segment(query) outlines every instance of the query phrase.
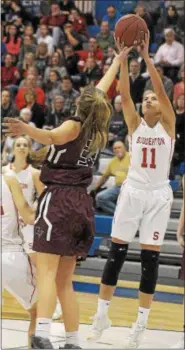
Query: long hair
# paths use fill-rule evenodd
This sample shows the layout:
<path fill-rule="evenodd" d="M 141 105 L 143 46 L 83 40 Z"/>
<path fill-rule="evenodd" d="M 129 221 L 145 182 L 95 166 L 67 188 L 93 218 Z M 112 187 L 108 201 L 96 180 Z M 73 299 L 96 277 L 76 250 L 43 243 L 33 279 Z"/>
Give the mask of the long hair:
<path fill-rule="evenodd" d="M 108 138 L 108 131 L 109 123 L 112 112 L 112 107 L 105 94 L 100 90 L 92 86 L 85 88 L 78 102 L 77 110 L 77 114 L 80 118 L 82 123 L 82 128 L 81 132 L 84 146 L 85 146 L 90 138 L 91 141 L 89 149 L 89 156 L 96 153 L 97 149 L 102 149 L 106 146 Z"/>
<path fill-rule="evenodd" d="M 16 44 L 18 40 L 19 36 L 19 32 L 17 27 L 15 26 L 17 25 L 11 25 L 8 27 L 12 26 L 16 27 L 17 31 L 14 37 L 13 42 Z M 8 32 L 5 37 L 5 42 L 8 43 L 10 42 L 10 34 L 8 29 Z"/>

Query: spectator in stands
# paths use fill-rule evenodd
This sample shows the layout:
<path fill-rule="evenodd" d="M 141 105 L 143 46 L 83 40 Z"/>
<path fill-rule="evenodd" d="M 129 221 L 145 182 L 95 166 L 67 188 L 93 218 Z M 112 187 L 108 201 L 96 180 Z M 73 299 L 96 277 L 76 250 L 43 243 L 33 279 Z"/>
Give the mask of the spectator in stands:
<path fill-rule="evenodd" d="M 17 107 L 19 110 L 23 108 L 25 104 L 25 93 L 30 90 L 30 89 L 35 91 L 36 97 L 37 102 L 42 105 L 46 104 L 45 103 L 45 94 L 43 90 L 39 87 L 36 86 L 36 77 L 33 75 L 28 75 L 26 78 L 25 83 L 25 87 L 20 88 L 17 94 L 15 99 L 15 103 Z"/>
<path fill-rule="evenodd" d="M 28 108 L 23 108 L 22 110 L 21 108 L 20 114 L 20 118 L 22 119 L 27 123 L 33 127 L 36 127 L 34 123 L 32 121 L 31 123 L 32 115 L 31 110 Z"/>
<path fill-rule="evenodd" d="M 80 11 L 76 8 L 75 9 L 71 9 L 70 14 L 68 18 L 68 20 L 72 22 L 73 23 L 73 27 L 76 32 L 80 34 L 83 41 L 86 42 L 88 37 L 87 26 L 86 21 L 84 17 L 80 15 Z"/>
<path fill-rule="evenodd" d="M 51 70 L 49 74 L 49 79 L 46 84 L 44 89 L 46 96 L 46 105 L 50 105 L 55 95 L 59 95 L 60 93 L 60 82 L 61 78 L 57 70 Z"/>
<path fill-rule="evenodd" d="M 24 9 L 24 14 L 23 19 L 24 17 L 26 21 L 27 20 L 32 23 L 33 27 L 36 29 L 37 25 L 38 27 L 40 16 L 40 7 L 42 0 L 30 0 L 32 1 L 24 0 L 20 0 L 21 6 L 22 4 L 22 9 Z"/>
<path fill-rule="evenodd" d="M 62 124 L 62 123 L 66 118 L 65 114 L 64 113 L 64 102 L 65 102 L 63 97 L 59 95 L 55 95 L 57 96 L 54 96 L 53 101 L 47 112 L 46 117 L 46 121 L 45 123 L 46 127 L 51 129 L 57 127 Z"/>
<path fill-rule="evenodd" d="M 100 29 L 100 33 L 96 35 L 98 36 L 96 38 L 99 48 L 105 53 L 103 54 L 107 55 L 107 51 L 109 47 L 115 48 L 115 44 L 114 37 L 110 30 L 109 31 L 109 26 L 108 22 L 102 21 Z"/>
<path fill-rule="evenodd" d="M 23 45 L 22 43 L 21 48 L 19 56 L 19 63 L 17 64 L 21 65 L 24 59 L 26 53 L 33 53 L 35 56 L 36 52 L 37 47 L 35 43 L 34 45 L 33 39 L 29 36 L 28 35 L 23 37 Z"/>
<path fill-rule="evenodd" d="M 31 52 L 29 52 L 25 54 L 24 58 L 22 63 L 18 63 L 18 65 L 17 65 L 19 69 L 20 75 L 21 73 L 21 78 L 24 78 L 29 67 L 31 67 L 35 66 L 35 54 Z"/>
<path fill-rule="evenodd" d="M 54 52 L 49 61 L 49 65 L 46 69 L 44 75 L 44 82 L 46 83 L 49 78 L 50 69 L 51 70 L 57 70 L 61 77 L 62 78 L 67 76 L 67 71 L 63 64 L 62 58 L 60 52 L 56 51 L 57 52 Z"/>
<path fill-rule="evenodd" d="M 150 42 L 151 44 L 154 40 L 153 23 L 152 18 L 150 14 L 147 10 L 144 4 L 145 3 L 139 2 L 136 7 L 135 10 L 135 14 L 140 17 L 144 20 L 145 20 L 145 21 L 150 32 Z"/>
<path fill-rule="evenodd" d="M 32 25 L 31 24 L 27 24 L 24 28 L 24 31 L 23 36 L 28 36 L 33 40 L 31 41 L 35 44 L 37 43 L 34 35 L 34 29 Z"/>
<path fill-rule="evenodd" d="M 77 50 L 82 50 L 83 48 L 83 43 L 82 36 L 77 32 L 75 30 L 74 26 L 72 22 L 68 20 L 65 24 L 64 27 L 64 33 L 63 38 L 61 42 L 59 47 L 61 47 L 67 43 L 70 43 L 76 51 Z"/>
<path fill-rule="evenodd" d="M 37 66 L 30 66 L 25 73 L 25 79 L 21 81 L 20 86 L 19 84 L 19 88 L 26 87 L 27 81 L 26 82 L 26 77 L 29 75 L 34 75 L 36 80 L 36 85 L 37 87 L 41 87 L 42 89 L 43 83 L 42 77 L 39 76 L 39 73 L 37 68 L 35 67 Z"/>
<path fill-rule="evenodd" d="M 115 6 L 111 4 L 107 8 L 107 14 L 103 16 L 103 21 L 108 22 L 109 26 L 109 29 L 112 31 L 114 31 L 115 26 L 117 21 L 121 18 L 121 14 L 118 9 L 117 10 Z"/>
<path fill-rule="evenodd" d="M 53 40 L 53 45 L 57 48 L 60 42 L 60 38 L 62 33 L 61 29 L 66 21 L 66 15 L 65 15 L 61 12 L 59 4 L 57 2 L 53 2 L 51 5 L 51 12 L 49 16 L 47 16 L 43 17 L 40 21 L 40 24 L 44 24 L 48 25 L 52 32 Z"/>
<path fill-rule="evenodd" d="M 108 97 L 111 101 L 117 96 L 119 88 L 118 80 L 115 78 L 112 84 L 107 92 L 107 95 Z M 105 75 L 105 74 L 108 70 L 110 66 L 109 64 L 104 64 L 103 69 L 103 75 Z"/>
<path fill-rule="evenodd" d="M 178 23 L 179 16 L 177 11 L 176 6 L 172 5 L 167 8 L 167 11 L 165 19 L 163 17 L 163 24 L 165 28 L 170 28 L 170 27 L 174 29 L 176 32 L 176 28 Z"/>
<path fill-rule="evenodd" d="M 9 9 L 8 13 L 6 17 L 6 22 L 10 23 L 11 24 L 15 22 L 18 16 L 24 15 L 23 14 L 21 7 L 20 5 L 19 7 L 19 2 L 15 0 L 11 0 L 9 3 Z"/>
<path fill-rule="evenodd" d="M 73 113 L 75 106 L 75 101 L 78 96 L 79 96 L 79 92 L 74 89 L 73 88 L 72 81 L 70 77 L 65 77 L 62 79 L 61 88 L 61 96 L 63 96 L 65 102 L 64 103 L 64 114 L 69 116 Z"/>
<path fill-rule="evenodd" d="M 34 89 L 30 89 L 25 92 L 24 97 L 25 105 L 22 107 L 30 109 L 31 113 L 31 122 L 33 122 L 37 128 L 41 128 L 44 126 L 45 122 L 45 115 L 43 106 L 38 103 L 37 102 L 37 95 Z"/>
<path fill-rule="evenodd" d="M 88 57 L 93 57 L 97 60 L 96 61 L 101 63 L 104 57 L 103 51 L 98 47 L 98 44 L 96 38 L 90 37 L 88 43 L 88 50 L 86 51 L 79 51 L 80 59 L 86 61 Z"/>
<path fill-rule="evenodd" d="M 7 52 L 6 46 L 4 42 L 2 40 L 1 43 L 1 64 L 5 63 L 4 62 L 4 59 Z"/>
<path fill-rule="evenodd" d="M 121 186 L 124 181 L 125 181 L 128 171 L 130 160 L 129 154 L 126 151 L 124 143 L 120 141 L 116 141 L 113 146 L 113 152 L 115 156 L 110 161 L 96 185 L 94 191 L 98 191 L 106 182 L 110 176 L 115 176 L 115 185 L 111 188 L 103 190 L 96 195 L 96 207 L 100 209 L 105 213 L 110 215 L 114 215 L 117 199 L 119 195 Z"/>
<path fill-rule="evenodd" d="M 156 63 L 160 63 L 163 67 L 164 65 L 164 74 L 170 77 L 173 81 L 173 83 L 176 79 L 176 76 L 180 65 L 183 63 L 184 59 L 184 49 L 183 45 L 175 40 L 175 33 L 173 29 L 172 28 L 168 28 L 164 30 L 165 39 L 165 43 L 160 46 L 156 53 L 154 58 L 155 62 Z M 172 69 L 175 68 L 177 69 Z"/>
<path fill-rule="evenodd" d="M 11 118 L 17 117 L 19 116 L 19 112 L 15 105 L 14 104 L 11 98 L 11 94 L 9 90 L 10 89 L 4 88 L 1 93 L 1 120 L 2 120 L 6 117 L 13 117 Z"/>
<path fill-rule="evenodd" d="M 168 96 L 171 101 L 173 100 L 173 92 L 174 86 L 172 80 L 164 75 L 163 67 L 159 64 L 156 64 L 155 66 L 161 78 L 166 92 Z M 154 89 L 152 83 L 150 78 L 146 83 L 144 91 L 149 90 L 154 91 Z"/>
<path fill-rule="evenodd" d="M 176 119 L 176 136 L 175 153 L 175 157 L 176 157 L 175 161 L 175 165 L 177 165 L 184 161 L 184 148 L 185 134 L 184 136 L 185 130 L 185 112 L 184 97 L 184 93 L 177 97 L 176 103 L 174 107 L 175 107 Z"/>
<path fill-rule="evenodd" d="M 44 76 L 44 74 L 45 70 L 48 65 L 49 60 L 49 56 L 48 47 L 46 43 L 42 42 L 39 42 L 41 43 L 37 46 L 36 55 L 36 61 L 35 63 L 37 68 L 39 72 L 39 75 Z"/>
<path fill-rule="evenodd" d="M 115 56 L 114 53 L 114 49 L 112 47 L 108 47 L 106 59 L 105 57 L 105 64 L 111 65 L 113 60 Z"/>
<path fill-rule="evenodd" d="M 112 149 L 113 143 L 117 140 L 124 140 L 128 132 L 127 126 L 125 122 L 122 109 L 121 96 L 119 95 L 115 97 L 114 104 L 114 108 L 110 123 L 109 129 L 108 148 L 111 149 Z"/>
<path fill-rule="evenodd" d="M 9 88 L 13 93 L 14 91 L 16 92 L 18 87 L 17 86 L 18 80 L 20 79 L 20 75 L 17 68 L 13 63 L 12 55 L 10 54 L 6 54 L 5 59 L 5 63 L 3 67 L 1 67 L 1 85 L 4 89 L 4 87 L 9 87 Z"/>
<path fill-rule="evenodd" d="M 64 47 L 64 55 L 65 65 L 68 75 L 73 76 L 78 74 L 79 73 L 78 66 L 79 58 L 79 54 L 75 52 L 72 45 L 68 44 L 67 43 Z"/>
<path fill-rule="evenodd" d="M 47 25 L 45 24 L 41 24 L 39 28 L 40 29 L 37 33 L 37 43 L 40 44 L 42 42 L 46 43 L 48 47 L 48 51 L 49 55 L 52 55 L 54 51 L 54 45 L 53 38 L 50 34 L 49 36 L 49 29 Z"/>
<path fill-rule="evenodd" d="M 96 64 L 96 59 L 93 57 L 89 57 L 86 62 L 86 64 L 84 68 L 84 72 L 86 85 L 87 85 L 92 81 L 99 81 L 101 78 L 102 74 L 100 69 L 97 63 Z"/>
<path fill-rule="evenodd" d="M 16 26 L 12 24 L 12 25 L 9 26 L 8 29 L 7 35 L 3 38 L 3 40 L 6 46 L 7 52 L 13 55 L 18 56 L 20 51 L 21 43 L 21 37 L 20 37 Z"/>
<path fill-rule="evenodd" d="M 129 65 L 130 87 L 130 91 L 132 99 L 135 104 L 141 103 L 146 82 L 146 80 L 141 76 L 140 71 L 140 64 L 138 60 L 136 59 L 131 59 Z"/>
<path fill-rule="evenodd" d="M 184 90 L 185 77 L 184 64 L 183 64 L 180 69 L 179 72 L 178 76 L 179 80 L 179 82 L 175 84 L 174 89 L 174 91 L 173 100 L 175 106 L 176 102 L 176 101 L 179 95 L 184 94 L 185 88 Z"/>
<path fill-rule="evenodd" d="M 67 15 L 67 16 L 69 15 L 71 10 L 75 8 L 76 8 L 76 7 L 73 0 L 59 0 L 58 3 L 59 1 L 60 8 L 63 14 Z"/>

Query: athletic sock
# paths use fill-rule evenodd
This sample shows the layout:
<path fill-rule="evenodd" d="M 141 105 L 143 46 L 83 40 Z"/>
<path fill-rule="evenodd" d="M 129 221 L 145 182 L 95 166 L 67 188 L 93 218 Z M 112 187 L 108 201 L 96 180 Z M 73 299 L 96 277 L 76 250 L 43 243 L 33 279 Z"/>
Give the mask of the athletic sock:
<path fill-rule="evenodd" d="M 138 312 L 138 314 L 137 321 L 136 321 L 139 325 L 146 326 L 147 323 L 150 310 L 151 309 L 142 308 L 144 307 L 139 307 Z"/>
<path fill-rule="evenodd" d="M 110 304 L 110 301 L 105 300 L 98 298 L 98 304 L 97 315 L 99 316 L 106 315 L 108 313 L 108 309 Z"/>
<path fill-rule="evenodd" d="M 53 319 L 45 318 L 37 318 L 36 323 L 36 327 L 35 336 L 45 338 L 49 338 L 50 332 L 50 328 L 52 320 Z"/>
<path fill-rule="evenodd" d="M 78 331 L 75 331 L 71 332 L 66 332 L 66 344 L 70 344 L 78 346 L 79 344 L 79 342 Z"/>

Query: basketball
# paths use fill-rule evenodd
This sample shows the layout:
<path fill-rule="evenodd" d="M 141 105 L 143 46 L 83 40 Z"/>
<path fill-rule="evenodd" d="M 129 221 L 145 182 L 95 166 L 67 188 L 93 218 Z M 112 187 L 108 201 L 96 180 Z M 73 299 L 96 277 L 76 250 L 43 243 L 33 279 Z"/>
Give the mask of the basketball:
<path fill-rule="evenodd" d="M 116 41 L 119 37 L 120 43 L 124 42 L 124 46 L 130 47 L 134 45 L 134 41 L 138 41 L 137 42 L 139 45 L 145 37 L 145 32 L 146 34 L 148 30 L 146 22 L 140 17 L 136 15 L 127 15 L 122 17 L 116 24 L 115 29 L 115 35 Z"/>

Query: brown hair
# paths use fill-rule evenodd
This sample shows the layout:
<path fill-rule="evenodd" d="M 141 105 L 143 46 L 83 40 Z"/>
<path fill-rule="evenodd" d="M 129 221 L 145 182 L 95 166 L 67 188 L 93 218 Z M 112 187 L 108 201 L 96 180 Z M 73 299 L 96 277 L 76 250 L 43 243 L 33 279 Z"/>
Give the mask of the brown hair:
<path fill-rule="evenodd" d="M 77 111 L 80 118 L 82 122 L 82 128 L 81 132 L 83 135 L 83 144 L 85 145 L 89 139 L 92 139 L 89 152 L 89 156 L 97 152 L 97 148 L 102 149 L 106 146 L 108 135 L 108 129 L 110 117 L 112 113 L 112 107 L 105 94 L 100 90 L 92 86 L 84 89 L 78 103 Z"/>

